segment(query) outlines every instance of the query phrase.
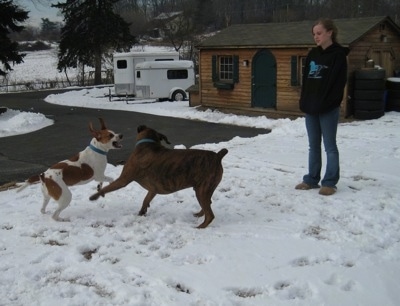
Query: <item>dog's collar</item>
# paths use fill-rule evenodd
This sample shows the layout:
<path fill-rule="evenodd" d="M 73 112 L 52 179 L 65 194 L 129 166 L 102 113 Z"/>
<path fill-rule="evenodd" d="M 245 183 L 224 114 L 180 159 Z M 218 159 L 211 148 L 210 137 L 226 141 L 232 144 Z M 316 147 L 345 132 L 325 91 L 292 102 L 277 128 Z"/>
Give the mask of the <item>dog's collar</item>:
<path fill-rule="evenodd" d="M 143 138 L 145 139 L 142 139 L 138 141 L 137 140 L 136 146 L 142 143 L 155 143 L 156 141 L 152 139 L 147 138 Z"/>
<path fill-rule="evenodd" d="M 91 144 L 89 146 L 90 150 L 91 149 L 95 152 L 103 155 L 107 155 L 107 152 L 99 149 L 94 146 Z"/>

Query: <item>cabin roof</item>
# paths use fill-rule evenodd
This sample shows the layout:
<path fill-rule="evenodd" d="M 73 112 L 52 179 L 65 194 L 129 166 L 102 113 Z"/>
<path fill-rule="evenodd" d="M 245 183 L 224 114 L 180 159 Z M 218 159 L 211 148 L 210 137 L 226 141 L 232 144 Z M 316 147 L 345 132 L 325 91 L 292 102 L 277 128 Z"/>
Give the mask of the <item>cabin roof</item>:
<path fill-rule="evenodd" d="M 312 26 L 315 21 L 302 21 L 298 22 L 278 23 L 242 24 L 233 25 L 206 39 L 197 46 L 199 49 L 210 48 L 234 48 L 257 47 L 280 47 L 284 46 L 289 47 L 306 47 L 315 45 L 311 34 Z M 378 17 L 373 17 L 341 19 L 333 19 L 338 29 L 338 42 L 344 46 L 348 46 L 379 25 L 384 22 L 388 22 L 400 35 L 400 27 L 396 25 L 389 16 L 382 16 Z"/>

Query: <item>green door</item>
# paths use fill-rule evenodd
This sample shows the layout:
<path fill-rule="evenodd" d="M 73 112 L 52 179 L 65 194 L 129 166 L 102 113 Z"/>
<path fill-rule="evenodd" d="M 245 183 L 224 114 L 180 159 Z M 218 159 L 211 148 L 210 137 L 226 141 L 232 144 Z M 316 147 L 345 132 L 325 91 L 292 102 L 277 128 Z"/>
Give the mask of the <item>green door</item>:
<path fill-rule="evenodd" d="M 254 57 L 252 63 L 252 107 L 272 108 L 276 108 L 276 98 L 277 94 L 276 89 L 276 62 L 275 58 L 271 52 L 267 50 L 260 50 Z"/>

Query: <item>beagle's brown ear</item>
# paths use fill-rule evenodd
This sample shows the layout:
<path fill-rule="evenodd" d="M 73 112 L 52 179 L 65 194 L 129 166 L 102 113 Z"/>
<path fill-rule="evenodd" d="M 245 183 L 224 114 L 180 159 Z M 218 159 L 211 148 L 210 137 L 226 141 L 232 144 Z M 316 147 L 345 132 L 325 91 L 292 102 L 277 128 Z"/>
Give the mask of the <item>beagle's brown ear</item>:
<path fill-rule="evenodd" d="M 139 133 L 146 129 L 147 127 L 144 125 L 140 125 L 139 127 L 138 125 L 137 132 Z"/>
<path fill-rule="evenodd" d="M 108 128 L 106 126 L 103 118 L 98 118 L 100 122 L 101 126 L 101 130 L 105 130 Z"/>
<path fill-rule="evenodd" d="M 100 135 L 99 131 L 96 131 L 93 127 L 93 125 L 91 121 L 89 124 L 89 130 L 92 136 L 98 140 L 99 140 L 100 136 Z"/>

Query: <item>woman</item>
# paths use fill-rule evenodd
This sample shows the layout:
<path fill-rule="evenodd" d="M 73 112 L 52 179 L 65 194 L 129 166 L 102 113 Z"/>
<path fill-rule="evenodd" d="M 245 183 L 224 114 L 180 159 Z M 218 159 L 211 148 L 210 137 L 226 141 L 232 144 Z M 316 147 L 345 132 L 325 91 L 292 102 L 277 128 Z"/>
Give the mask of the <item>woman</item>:
<path fill-rule="evenodd" d="M 303 182 L 294 187 L 299 190 L 307 190 L 320 187 L 319 194 L 324 195 L 330 195 L 335 194 L 340 175 L 339 164 L 339 154 L 336 142 L 337 127 L 340 115 L 340 105 L 343 98 L 344 88 L 347 81 L 347 56 L 349 49 L 345 48 L 338 44 L 337 39 L 337 28 L 331 19 L 320 19 L 312 26 L 312 34 L 317 47 L 313 48 L 307 56 L 303 77 L 302 90 L 300 100 L 300 108 L 305 114 L 305 121 L 309 144 L 308 173 L 303 178 Z M 326 170 L 320 186 L 322 161 L 321 154 L 321 139 L 323 139 L 327 160 Z"/>

